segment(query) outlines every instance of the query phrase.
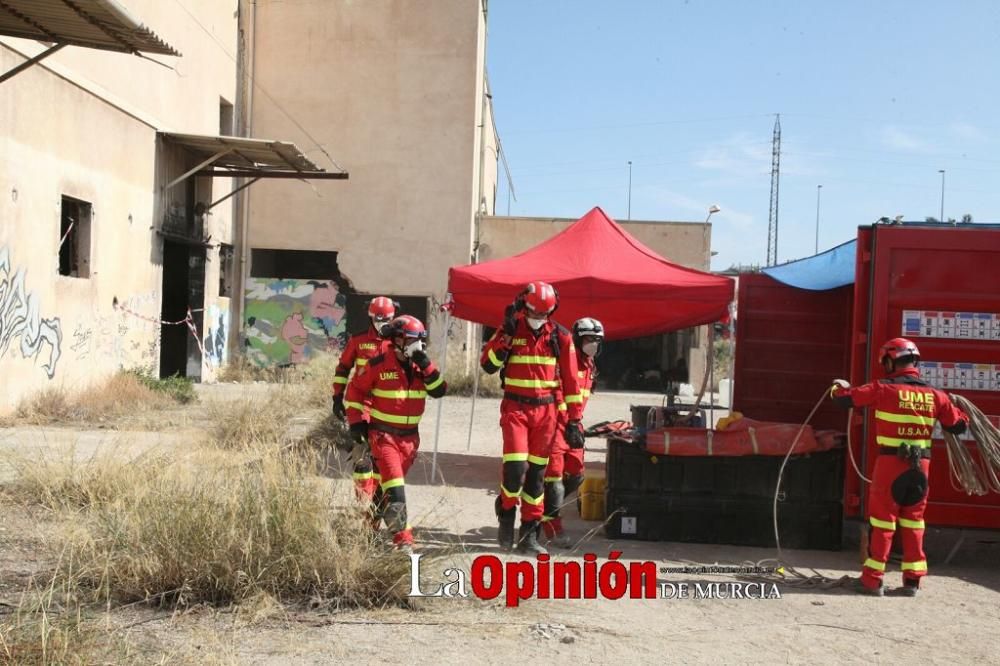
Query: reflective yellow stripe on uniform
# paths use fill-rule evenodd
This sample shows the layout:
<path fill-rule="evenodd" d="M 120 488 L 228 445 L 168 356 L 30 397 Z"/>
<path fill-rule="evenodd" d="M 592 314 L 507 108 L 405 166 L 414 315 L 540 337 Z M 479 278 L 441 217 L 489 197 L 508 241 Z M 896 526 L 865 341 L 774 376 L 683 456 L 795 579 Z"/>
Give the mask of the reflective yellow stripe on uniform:
<path fill-rule="evenodd" d="M 439 375 L 437 379 L 425 385 L 427 390 L 433 390 L 440 386 L 444 382 L 443 377 Z"/>
<path fill-rule="evenodd" d="M 899 518 L 898 521 L 900 527 L 911 529 L 925 529 L 925 522 L 922 520 L 916 521 L 903 518 Z"/>
<path fill-rule="evenodd" d="M 889 531 L 895 531 L 897 525 L 893 522 L 881 520 L 870 516 L 870 523 L 873 527 L 877 527 Z"/>
<path fill-rule="evenodd" d="M 491 363 L 496 367 L 501 367 L 504 365 L 495 354 L 493 349 L 488 349 L 488 358 Z"/>
<path fill-rule="evenodd" d="M 589 398 L 591 394 L 591 390 L 589 389 L 582 389 L 581 392 L 582 397 L 587 398 Z"/>
<path fill-rule="evenodd" d="M 369 479 L 373 478 L 373 472 L 354 472 L 351 477 L 355 480 L 362 480 Z"/>
<path fill-rule="evenodd" d="M 508 377 L 504 380 L 506 385 L 521 388 L 555 388 L 559 386 L 559 382 L 554 380 L 526 379 L 519 379 Z M 567 402 L 571 401 L 567 397 Z"/>
<path fill-rule="evenodd" d="M 527 461 L 531 464 L 540 465 L 544 466 L 548 464 L 548 457 L 540 457 L 528 454 Z"/>
<path fill-rule="evenodd" d="M 875 414 L 875 418 L 894 423 L 916 424 L 929 427 L 933 426 L 935 419 L 932 417 L 927 417 L 916 415 L 904 415 L 876 410 Z"/>
<path fill-rule="evenodd" d="M 894 447 L 898 447 L 904 444 L 908 444 L 920 448 L 931 448 L 931 439 L 904 439 L 881 436 L 877 436 L 876 439 L 877 444 L 881 446 Z"/>
<path fill-rule="evenodd" d="M 404 425 L 415 425 L 419 423 L 421 419 L 421 415 L 410 416 L 389 414 L 375 409 L 371 409 L 370 413 L 373 418 L 389 423 Z"/>
<path fill-rule="evenodd" d="M 869 558 L 865 560 L 865 561 L 863 566 L 880 571 L 884 572 L 886 567 L 885 563 L 879 562 L 873 559 Z"/>
<path fill-rule="evenodd" d="M 573 404 L 575 403 L 582 404 L 583 400 L 583 396 L 580 394 L 575 394 L 573 395 L 567 395 L 565 398 L 565 402 L 568 404 Z"/>
<path fill-rule="evenodd" d="M 503 454 L 502 459 L 503 462 L 522 462 L 528 460 L 529 454 L 525 452 L 525 453 L 516 453 L 509 453 Z"/>
<path fill-rule="evenodd" d="M 508 364 L 535 364 L 549 366 L 554 366 L 558 363 L 555 358 L 546 356 L 513 355 L 508 358 Z"/>
<path fill-rule="evenodd" d="M 921 561 L 911 562 L 905 562 L 905 561 L 901 563 L 901 571 L 927 571 L 927 563 L 925 559 Z"/>
<path fill-rule="evenodd" d="M 538 506 L 542 504 L 544 500 L 544 494 L 540 496 L 536 497 L 532 497 L 526 493 L 527 492 L 522 491 L 520 496 L 522 500 L 532 505 Z"/>
<path fill-rule="evenodd" d="M 418 399 L 426 397 L 426 392 L 422 390 L 395 390 L 373 389 L 371 392 L 373 396 L 377 397 L 393 399 Z"/>
<path fill-rule="evenodd" d="M 566 411 L 569 409 L 568 408 L 565 402 L 560 402 L 558 406 L 558 411 Z"/>
<path fill-rule="evenodd" d="M 556 476 L 552 477 L 544 477 L 542 482 L 546 483 L 557 482 L 562 480 L 562 476 Z"/>
<path fill-rule="evenodd" d="M 345 384 L 345 386 L 348 382 L 348 378 L 347 377 L 335 376 L 333 380 L 334 385 L 335 384 Z"/>
<path fill-rule="evenodd" d="M 363 367 L 367 365 L 368 361 L 367 359 L 363 358 L 357 358 L 355 364 L 358 367 Z"/>
<path fill-rule="evenodd" d="M 396 487 L 404 486 L 405 483 L 403 478 L 398 478 L 387 481 L 380 483 L 382 490 L 387 490 Z"/>
<path fill-rule="evenodd" d="M 510 498 L 517 499 L 520 495 L 520 490 L 512 492 L 507 490 L 502 484 L 501 486 L 501 491 L 505 497 Z"/>
<path fill-rule="evenodd" d="M 345 408 L 351 408 L 363 411 L 364 407 L 362 403 L 353 402 L 349 401 L 344 401 Z"/>

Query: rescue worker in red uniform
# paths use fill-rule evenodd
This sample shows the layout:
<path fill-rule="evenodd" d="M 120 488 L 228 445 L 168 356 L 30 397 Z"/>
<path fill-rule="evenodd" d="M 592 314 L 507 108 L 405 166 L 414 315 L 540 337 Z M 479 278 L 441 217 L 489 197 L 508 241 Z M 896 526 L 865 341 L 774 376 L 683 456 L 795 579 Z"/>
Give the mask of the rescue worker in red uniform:
<path fill-rule="evenodd" d="M 545 534 L 556 546 L 567 548 L 572 544 L 564 531 L 559 511 L 566 498 L 578 490 L 584 479 L 584 447 L 582 439 L 572 445 L 565 440 L 568 407 L 564 401 L 560 401 L 557 431 L 544 477 L 545 495 L 542 525 Z M 572 332 L 576 353 L 578 369 L 577 375 L 582 398 L 581 413 L 586 409 L 596 374 L 595 358 L 604 339 L 604 328 L 599 320 L 591 318 L 581 318 L 574 323 Z"/>
<path fill-rule="evenodd" d="M 380 330 L 395 317 L 396 303 L 387 297 L 381 296 L 375 298 L 369 303 L 368 312 L 371 324 L 366 331 L 351 337 L 342 353 L 334 375 L 332 390 L 332 414 L 341 421 L 347 420 L 344 397 L 351 373 L 365 366 L 370 360 L 382 352 L 387 342 L 381 335 Z M 375 467 L 370 453 L 365 453 L 354 462 L 353 476 L 355 491 L 359 501 L 378 504 L 379 496 L 378 473 Z M 376 516 L 376 525 L 380 522 Z"/>
<path fill-rule="evenodd" d="M 415 460 L 419 446 L 418 425 L 424 412 L 426 395 L 439 399 L 446 393 L 447 385 L 425 350 L 427 335 L 424 325 L 415 317 L 404 315 L 393 320 L 383 331 L 388 343 L 383 352 L 358 369 L 347 389 L 346 414 L 354 441 L 369 445 L 381 477 L 380 486 L 386 501 L 384 519 L 393 536 L 393 544 L 398 548 L 409 551 L 413 543 L 412 531 L 407 521 L 407 514 L 404 477 Z M 365 409 L 370 416 L 365 421 Z"/>
<path fill-rule="evenodd" d="M 926 557 L 923 550 L 924 514 L 927 505 L 928 479 L 933 429 L 936 419 L 948 433 L 961 434 L 968 427 L 968 417 L 951 403 L 946 394 L 927 385 L 918 375 L 919 351 L 914 343 L 904 338 L 895 338 L 885 343 L 880 350 L 880 362 L 887 378 L 853 388 L 844 380 L 835 380 L 831 393 L 833 400 L 842 407 L 875 407 L 875 441 L 878 451 L 868 498 L 870 529 L 868 553 L 856 591 L 882 597 L 886 591 L 883 580 L 895 531 L 899 529 L 903 550 L 901 595 L 916 596 L 921 580 L 927 573 Z"/>
<path fill-rule="evenodd" d="M 544 498 L 543 478 L 558 424 L 557 395 L 563 395 L 567 407 L 566 440 L 575 446 L 582 446 L 584 437 L 580 420 L 582 416 L 582 396 L 580 392 L 575 348 L 570 333 L 549 319 L 558 306 L 558 294 L 551 284 L 532 281 L 506 310 L 502 325 L 484 347 L 480 365 L 489 375 L 500 371 L 504 389 L 500 421 L 503 437 L 503 457 L 500 493 L 495 505 L 499 523 L 498 540 L 502 549 L 509 550 L 514 547 L 514 525 L 518 503 L 521 508 L 521 523 L 517 550 L 527 554 L 543 554 L 547 551 L 538 543 Z"/>

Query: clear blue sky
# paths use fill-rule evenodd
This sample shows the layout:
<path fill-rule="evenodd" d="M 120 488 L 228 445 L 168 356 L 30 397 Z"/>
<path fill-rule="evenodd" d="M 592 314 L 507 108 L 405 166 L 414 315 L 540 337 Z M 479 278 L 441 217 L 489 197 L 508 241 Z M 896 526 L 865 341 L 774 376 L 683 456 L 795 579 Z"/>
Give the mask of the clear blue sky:
<path fill-rule="evenodd" d="M 703 221 L 712 203 L 724 209 L 713 217 L 714 270 L 736 263 L 765 262 L 773 115 L 781 112 L 782 142 L 778 259 L 784 261 L 814 253 L 817 187 L 822 183 L 819 244 L 821 251 L 854 237 L 856 227 L 886 216 L 917 220 L 940 215 L 941 169 L 945 169 L 945 218 L 972 214 L 976 222 L 1000 222 L 1000 1 L 829 2 L 684 0 L 493 0 L 489 3 L 488 66 L 498 126 L 518 199 L 510 202 L 510 214 L 578 217 L 597 204 L 618 220 L 627 218 L 628 160 L 632 161 L 631 218 Z M 499 215 L 507 211 L 507 186 L 502 176 L 496 204 Z"/>

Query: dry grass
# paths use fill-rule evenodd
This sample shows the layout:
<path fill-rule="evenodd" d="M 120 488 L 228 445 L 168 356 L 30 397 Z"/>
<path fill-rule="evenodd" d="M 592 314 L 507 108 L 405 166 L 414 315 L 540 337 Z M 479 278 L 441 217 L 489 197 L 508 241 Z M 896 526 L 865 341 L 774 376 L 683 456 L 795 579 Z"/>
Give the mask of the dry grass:
<path fill-rule="evenodd" d="M 220 382 L 243 383 L 260 382 L 293 385 L 297 387 L 301 406 L 316 407 L 329 406 L 332 381 L 339 358 L 337 354 L 322 353 L 316 355 L 306 364 L 287 367 L 262 367 L 240 355 L 235 356 L 219 371 L 217 378 Z"/>
<path fill-rule="evenodd" d="M 316 421 L 304 438 L 303 442 L 308 448 L 316 450 L 342 449 L 347 450 L 353 447 L 353 443 L 348 426 L 331 415 L 327 415 Z"/>
<path fill-rule="evenodd" d="M 33 582 L 23 591 L 16 609 L 0 623 L 0 662 L 12 664 L 72 664 L 125 663 L 134 662 L 135 656 L 123 636 L 115 633 L 103 622 L 87 613 L 79 602 L 73 582 L 53 577 L 47 585 L 39 586 Z"/>
<path fill-rule="evenodd" d="M 256 445 L 262 442 L 281 442 L 287 439 L 289 427 L 295 412 L 291 394 L 284 386 L 258 394 L 247 394 L 235 400 L 217 400 L 207 401 L 205 406 L 209 424 L 207 432 L 209 440 L 214 444 L 225 449 L 240 449 Z"/>
<path fill-rule="evenodd" d="M 18 405 L 13 418 L 5 420 L 4 425 L 46 425 L 58 423 L 82 423 L 106 425 L 141 414 L 168 409 L 193 401 L 194 395 L 190 383 L 182 379 L 155 380 L 134 371 L 122 371 L 75 391 L 68 390 L 64 387 L 49 387 L 22 400 Z"/>
<path fill-rule="evenodd" d="M 471 373 L 466 373 L 460 370 L 453 370 L 449 369 L 445 377 L 448 384 L 448 394 L 454 396 L 472 396 L 476 377 Z M 488 375 L 477 368 L 473 371 L 479 373 L 479 380 L 477 392 L 478 397 L 495 398 L 503 397 L 503 391 L 500 381 L 499 374 Z"/>
<path fill-rule="evenodd" d="M 194 450 L 186 455 L 162 453 L 130 461 L 117 453 L 98 455 L 82 464 L 74 460 L 22 459 L 14 466 L 18 478 L 10 487 L 14 496 L 60 511 L 68 528 L 61 537 L 67 554 L 57 572 L 57 580 L 74 582 L 91 603 L 150 602 L 168 606 L 237 603 L 268 595 L 283 603 L 310 600 L 336 606 L 378 607 L 405 603 L 409 559 L 370 544 L 364 525 L 365 514 L 354 506 L 347 483 L 339 496 L 333 483 L 316 475 L 321 458 L 279 449 L 272 443 L 240 456 L 214 450 Z"/>

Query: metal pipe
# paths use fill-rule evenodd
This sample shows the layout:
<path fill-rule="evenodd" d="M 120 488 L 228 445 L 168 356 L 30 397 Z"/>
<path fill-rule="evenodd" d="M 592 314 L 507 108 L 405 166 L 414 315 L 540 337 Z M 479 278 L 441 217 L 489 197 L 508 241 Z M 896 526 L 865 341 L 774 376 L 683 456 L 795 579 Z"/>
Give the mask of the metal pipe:
<path fill-rule="evenodd" d="M 36 64 L 47 57 L 55 53 L 67 45 L 64 42 L 53 46 L 38 55 L 31 58 L 0 75 L 0 83 L 5 81 Z"/>

